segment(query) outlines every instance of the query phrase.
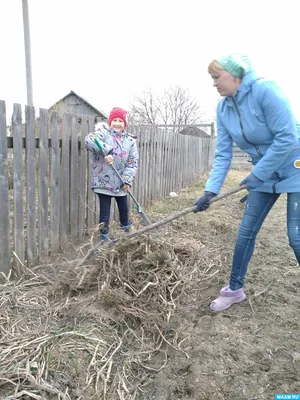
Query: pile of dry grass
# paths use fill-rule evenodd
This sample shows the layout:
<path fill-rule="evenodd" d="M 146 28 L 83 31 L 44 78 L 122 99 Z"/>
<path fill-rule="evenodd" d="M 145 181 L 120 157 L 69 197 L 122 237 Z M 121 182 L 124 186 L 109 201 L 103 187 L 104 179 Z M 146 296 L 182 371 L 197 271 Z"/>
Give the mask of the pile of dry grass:
<path fill-rule="evenodd" d="M 81 257 L 74 261 L 68 261 L 52 266 L 41 266 L 33 273 L 17 282 L 8 281 L 1 286 L 0 395 L 2 399 L 134 399 L 140 396 L 150 374 L 162 369 L 168 361 L 168 349 L 173 348 L 189 357 L 185 349 L 186 337 L 180 335 L 172 324 L 172 317 L 191 291 L 200 290 L 215 273 L 214 266 L 205 256 L 201 257 L 201 246 L 190 242 L 187 246 L 183 239 L 176 243 L 161 238 L 157 240 L 146 236 L 132 241 L 121 241 L 119 245 L 112 249 L 99 248 L 84 266 L 79 264 L 89 248 L 81 249 Z"/>
<path fill-rule="evenodd" d="M 203 213 L 198 219 L 192 214 L 173 222 L 160 231 L 161 236 L 157 239 L 146 236 L 120 242 L 113 248 L 95 248 L 92 242 L 76 250 L 75 260 L 63 259 L 52 265 L 42 265 L 30 272 L 17 282 L 8 280 L 1 286 L 0 307 L 0 399 L 56 399 L 73 400 L 94 399 L 125 400 L 143 399 L 151 383 L 152 375 L 163 369 L 167 364 L 171 353 L 178 352 L 188 359 L 188 334 L 179 328 L 177 317 L 192 297 L 206 302 L 207 290 L 212 280 L 218 279 L 218 270 L 229 253 L 228 238 L 233 235 L 237 225 L 237 215 L 232 216 L 222 213 L 222 208 L 226 206 L 226 201 L 218 204 L 213 213 Z M 157 203 L 153 211 L 157 220 L 187 206 L 198 193 L 186 193 L 166 203 Z M 216 240 L 216 235 L 227 237 Z"/>

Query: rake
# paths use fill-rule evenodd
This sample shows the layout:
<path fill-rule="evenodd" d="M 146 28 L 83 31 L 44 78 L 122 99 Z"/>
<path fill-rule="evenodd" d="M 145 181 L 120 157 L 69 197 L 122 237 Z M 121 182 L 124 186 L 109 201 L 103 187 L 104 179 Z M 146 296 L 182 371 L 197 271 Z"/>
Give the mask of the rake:
<path fill-rule="evenodd" d="M 170 222 L 183 216 L 191 213 L 196 211 L 196 206 L 194 205 L 176 213 L 175 213 L 164 219 L 151 224 L 140 229 L 126 234 L 126 238 L 132 238 L 148 232 L 154 229 L 156 229 Z M 100 242 L 94 247 L 90 249 L 84 258 L 80 261 L 79 265 L 83 265 L 86 260 L 101 246 L 106 247 L 112 247 L 119 243 L 122 238 L 120 238 L 104 244 Z M 238 187 L 230 190 L 224 193 L 213 198 L 209 201 L 209 204 L 219 201 L 241 191 L 247 189 L 247 185 L 242 185 Z"/>
<path fill-rule="evenodd" d="M 176 213 L 175 213 L 164 219 L 151 224 L 138 230 L 132 232 L 126 235 L 126 238 L 132 238 L 140 235 L 157 228 L 162 226 L 170 222 L 183 216 L 196 211 L 196 206 L 194 205 Z M 213 198 L 209 201 L 209 204 L 219 201 L 223 199 L 241 191 L 247 189 L 247 185 L 242 185 L 238 187 L 230 190 L 224 193 Z M 117 239 L 108 243 L 108 246 L 113 246 L 118 243 L 122 239 Z"/>

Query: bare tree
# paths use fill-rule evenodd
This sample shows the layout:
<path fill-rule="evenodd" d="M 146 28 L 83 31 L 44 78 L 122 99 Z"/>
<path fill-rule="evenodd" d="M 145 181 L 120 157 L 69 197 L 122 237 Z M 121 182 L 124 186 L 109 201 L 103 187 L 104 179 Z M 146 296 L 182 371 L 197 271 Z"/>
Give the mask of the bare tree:
<path fill-rule="evenodd" d="M 129 113 L 129 119 L 130 123 L 148 124 L 157 125 L 161 124 L 168 125 L 179 125 L 196 124 L 206 122 L 206 112 L 202 109 L 194 98 L 190 96 L 188 90 L 176 85 L 175 87 L 170 87 L 165 89 L 162 96 L 155 96 L 151 89 L 144 92 L 139 96 L 135 97 L 130 106 Z"/>
<path fill-rule="evenodd" d="M 143 92 L 140 96 L 135 97 L 133 102 L 130 106 L 128 119 L 130 123 L 150 124 L 154 125 L 158 123 L 158 107 L 157 100 L 154 96 L 151 90 L 148 90 Z"/>

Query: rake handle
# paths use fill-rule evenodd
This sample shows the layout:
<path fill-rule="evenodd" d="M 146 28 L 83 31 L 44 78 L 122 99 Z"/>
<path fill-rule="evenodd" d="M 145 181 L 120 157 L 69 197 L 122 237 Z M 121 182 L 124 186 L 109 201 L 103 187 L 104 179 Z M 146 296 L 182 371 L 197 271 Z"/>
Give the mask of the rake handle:
<path fill-rule="evenodd" d="M 145 219 L 149 226 L 150 224 L 151 226 L 151 222 L 143 210 L 141 206 L 138 202 L 137 200 L 131 191 L 132 190 L 128 190 L 127 192 L 131 197 L 135 203 L 138 208 L 138 211 L 143 214 L 143 218 Z M 124 186 L 125 183 L 114 165 L 112 164 L 110 164 L 112 168 L 117 175 L 121 181 Z"/>
<path fill-rule="evenodd" d="M 129 238 L 135 237 L 139 235 L 147 232 L 164 225 L 187 214 L 191 213 L 196 211 L 196 206 L 191 206 L 179 212 L 175 213 L 164 219 L 156 222 L 152 224 L 140 229 L 127 234 L 126 237 Z M 242 185 L 238 187 L 230 190 L 224 193 L 213 198 L 209 201 L 209 204 L 219 201 L 230 196 L 243 190 L 247 189 L 247 185 Z M 109 247 L 113 246 L 118 243 L 121 239 L 117 239 L 107 244 Z"/>

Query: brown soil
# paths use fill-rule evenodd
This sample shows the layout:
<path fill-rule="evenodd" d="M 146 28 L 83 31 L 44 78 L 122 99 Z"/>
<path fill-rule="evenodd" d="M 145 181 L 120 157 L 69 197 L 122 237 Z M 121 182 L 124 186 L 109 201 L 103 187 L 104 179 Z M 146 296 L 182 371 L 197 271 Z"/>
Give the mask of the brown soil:
<path fill-rule="evenodd" d="M 212 263 L 216 262 L 218 272 L 208 282 L 206 291 L 190 297 L 187 306 L 180 310 L 181 318 L 178 323 L 182 332 L 188 336 L 188 349 L 189 359 L 174 351 L 167 368 L 163 369 L 153 380 L 152 393 L 141 398 L 158 400 L 177 399 L 210 400 L 214 399 L 235 400 L 273 399 L 275 393 L 300 393 L 300 320 L 299 316 L 300 302 L 299 295 L 300 271 L 288 242 L 286 230 L 286 196 L 283 194 L 268 216 L 258 236 L 255 252 L 250 264 L 245 287 L 247 300 L 239 305 L 235 305 L 225 312 L 217 313 L 209 310 L 209 304 L 218 294 L 219 288 L 227 284 L 237 229 L 244 207 L 237 199 L 242 196 L 236 196 L 213 206 L 204 215 L 190 216 L 185 219 L 190 235 L 202 242 L 204 252 L 208 253 Z M 235 186 L 246 174 L 241 171 L 232 171 L 227 180 L 227 186 Z M 205 219 L 205 226 L 201 228 L 201 219 Z"/>

